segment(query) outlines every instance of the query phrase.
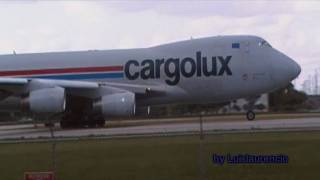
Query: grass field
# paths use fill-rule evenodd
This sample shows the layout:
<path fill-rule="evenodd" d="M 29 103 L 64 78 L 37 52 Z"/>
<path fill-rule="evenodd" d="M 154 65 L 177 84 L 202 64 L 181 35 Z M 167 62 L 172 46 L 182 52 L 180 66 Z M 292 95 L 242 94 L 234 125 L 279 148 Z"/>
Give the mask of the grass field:
<path fill-rule="evenodd" d="M 204 164 L 201 165 L 199 159 L 200 155 L 199 151 L 200 144 L 199 137 L 194 136 L 144 138 L 101 140 L 90 140 L 59 142 L 57 145 L 57 180 L 104 180 L 108 179 L 135 180 L 166 180 L 178 179 L 189 180 L 200 179 L 200 172 L 201 172 L 206 179 L 216 179 L 220 180 L 233 179 L 243 179 L 247 180 L 266 179 L 319 179 L 320 151 L 320 132 L 289 132 L 285 133 L 267 133 L 214 135 L 206 136 L 203 142 L 203 150 Z M 22 180 L 24 171 L 46 171 L 51 169 L 51 143 L 31 143 L 27 144 L 0 144 L 0 180 Z M 232 153 L 243 153 L 266 154 L 282 153 L 289 155 L 289 164 L 275 165 L 268 165 L 264 164 L 256 165 L 234 165 L 226 164 L 222 166 L 215 165 L 211 161 L 211 157 L 213 153 L 223 154 Z M 201 166 L 203 166 L 204 171 L 199 171 Z"/>

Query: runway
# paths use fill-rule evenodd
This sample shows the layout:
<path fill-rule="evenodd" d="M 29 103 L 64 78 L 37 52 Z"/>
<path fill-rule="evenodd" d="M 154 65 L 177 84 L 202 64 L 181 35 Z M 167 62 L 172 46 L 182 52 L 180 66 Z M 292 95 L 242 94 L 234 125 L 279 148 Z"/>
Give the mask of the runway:
<path fill-rule="evenodd" d="M 100 128 L 77 129 L 63 130 L 57 127 L 54 132 L 55 137 L 63 139 L 64 138 L 73 138 L 94 137 L 98 138 L 103 136 L 108 138 L 126 136 L 126 137 L 135 136 L 169 135 L 190 134 L 198 133 L 200 128 L 199 123 L 191 122 L 193 123 L 177 123 L 150 125 L 130 126 L 132 127 Z M 203 122 L 203 129 L 205 133 L 221 133 L 244 132 L 271 131 L 309 130 L 320 130 L 320 118 L 315 117 L 313 118 L 281 119 L 249 121 L 215 122 Z M 0 126 L 0 140 L 14 140 L 41 139 L 51 138 L 50 129 L 43 127 L 34 128 L 30 123 L 29 125 L 18 125 Z"/>

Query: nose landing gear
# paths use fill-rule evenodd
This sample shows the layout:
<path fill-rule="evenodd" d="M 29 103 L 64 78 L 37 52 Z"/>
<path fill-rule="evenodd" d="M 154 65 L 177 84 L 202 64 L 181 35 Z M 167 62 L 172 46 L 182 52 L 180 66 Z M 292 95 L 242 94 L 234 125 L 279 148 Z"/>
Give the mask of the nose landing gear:
<path fill-rule="evenodd" d="M 255 119 L 255 113 L 251 110 L 250 110 L 246 113 L 246 117 L 248 121 L 251 121 Z"/>

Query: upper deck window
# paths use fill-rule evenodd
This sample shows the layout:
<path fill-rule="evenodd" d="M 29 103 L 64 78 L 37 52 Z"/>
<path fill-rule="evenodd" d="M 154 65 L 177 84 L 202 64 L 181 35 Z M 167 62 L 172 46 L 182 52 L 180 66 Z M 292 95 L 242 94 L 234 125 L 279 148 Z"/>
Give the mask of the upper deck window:
<path fill-rule="evenodd" d="M 240 48 L 240 43 L 232 43 L 232 48 Z"/>

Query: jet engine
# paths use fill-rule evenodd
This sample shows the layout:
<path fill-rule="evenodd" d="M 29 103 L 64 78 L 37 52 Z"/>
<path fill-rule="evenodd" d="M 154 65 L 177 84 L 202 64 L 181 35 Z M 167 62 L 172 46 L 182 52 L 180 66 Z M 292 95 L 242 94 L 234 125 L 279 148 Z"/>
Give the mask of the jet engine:
<path fill-rule="evenodd" d="M 117 93 L 103 96 L 99 99 L 95 101 L 94 100 L 93 107 L 94 112 L 102 114 L 105 117 L 113 116 L 114 117 L 129 116 L 134 115 L 135 111 L 135 94 L 133 93 L 128 92 L 125 92 L 121 93 Z"/>
<path fill-rule="evenodd" d="M 21 103 L 22 109 L 36 113 L 57 113 L 62 112 L 65 110 L 66 102 L 65 93 L 65 89 L 60 87 L 54 87 L 52 88 L 47 88 L 34 90 L 30 92 L 27 96 L 23 97 L 22 96 Z"/>

